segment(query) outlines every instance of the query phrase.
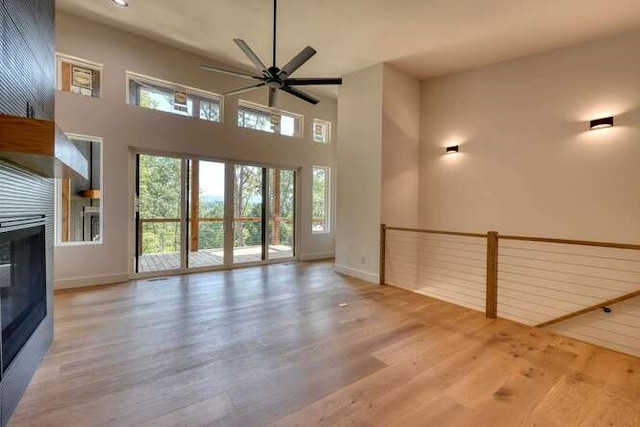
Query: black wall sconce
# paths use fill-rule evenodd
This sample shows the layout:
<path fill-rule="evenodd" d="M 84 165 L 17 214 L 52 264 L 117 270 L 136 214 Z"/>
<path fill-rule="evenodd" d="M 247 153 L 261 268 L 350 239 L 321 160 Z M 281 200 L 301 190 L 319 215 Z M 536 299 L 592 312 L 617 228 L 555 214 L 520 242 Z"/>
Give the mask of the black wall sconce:
<path fill-rule="evenodd" d="M 590 130 L 602 129 L 604 128 L 613 127 L 614 123 L 614 117 L 606 117 L 604 118 L 596 119 L 590 121 Z"/>
<path fill-rule="evenodd" d="M 459 147 L 457 144 L 456 146 L 452 146 L 446 147 L 446 154 L 451 154 L 458 153 L 459 151 Z"/>

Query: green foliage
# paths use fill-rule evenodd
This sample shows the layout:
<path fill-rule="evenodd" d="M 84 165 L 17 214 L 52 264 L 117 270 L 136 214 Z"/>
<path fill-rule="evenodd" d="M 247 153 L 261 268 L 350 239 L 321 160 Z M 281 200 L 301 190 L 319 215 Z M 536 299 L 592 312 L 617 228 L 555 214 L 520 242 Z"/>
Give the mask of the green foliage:
<path fill-rule="evenodd" d="M 327 202 L 328 188 L 327 188 L 329 177 L 327 168 L 317 168 L 313 167 L 313 190 L 312 194 L 313 210 L 313 216 L 314 222 L 318 219 L 325 219 L 327 214 L 327 208 L 328 210 Z M 322 231 L 326 230 L 326 221 L 321 224 L 314 224 L 314 230 Z"/>
<path fill-rule="evenodd" d="M 142 254 L 173 252 L 180 252 L 180 222 L 181 184 L 181 159 L 144 155 L 140 155 L 139 176 L 139 213 L 141 219 L 175 219 L 175 222 L 162 222 L 144 223 L 142 231 Z M 239 218 L 234 227 L 234 247 L 259 246 L 262 240 L 262 167 L 235 165 L 234 207 L 234 217 Z M 269 180 L 270 192 L 269 204 L 272 215 L 278 214 L 279 218 L 284 218 L 278 223 L 279 240 L 272 239 L 271 244 L 284 244 L 293 246 L 293 230 L 295 171 L 279 171 L 279 205 L 275 205 L 278 198 L 275 193 L 276 171 L 270 170 Z M 224 223 L 220 221 L 211 222 L 201 221 L 199 225 L 199 238 L 198 249 L 222 249 L 224 245 Z M 199 218 L 224 219 L 224 201 L 200 195 Z M 276 222 L 272 219 L 269 225 L 272 229 L 272 238 L 276 234 L 273 229 Z M 240 220 L 240 218 L 255 218 L 255 220 Z"/>
<path fill-rule="evenodd" d="M 141 219 L 180 219 L 181 175 L 181 159 L 155 156 L 140 155 L 139 168 L 139 214 Z M 179 251 L 180 245 L 180 231 L 179 222 L 171 223 L 145 223 L 142 232 L 142 253 L 175 252 Z"/>
<path fill-rule="evenodd" d="M 140 99 L 139 103 L 141 107 L 153 109 L 157 109 L 159 104 L 159 100 L 153 99 L 149 92 L 145 90 L 140 90 L 139 93 Z"/>

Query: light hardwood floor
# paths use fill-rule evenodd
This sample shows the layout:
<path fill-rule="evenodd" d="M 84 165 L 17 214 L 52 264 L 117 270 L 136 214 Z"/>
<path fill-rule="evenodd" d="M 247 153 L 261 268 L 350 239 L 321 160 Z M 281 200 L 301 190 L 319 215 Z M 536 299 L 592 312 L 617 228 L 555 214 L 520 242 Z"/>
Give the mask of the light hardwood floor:
<path fill-rule="evenodd" d="M 391 287 L 381 287 L 336 275 L 328 262 L 275 265 L 56 293 L 55 341 L 24 396 L 10 426 L 262 426 L 369 425 L 384 426 L 635 426 L 640 425 L 640 359 L 628 356 L 504 320 L 487 320 L 482 314 Z"/>

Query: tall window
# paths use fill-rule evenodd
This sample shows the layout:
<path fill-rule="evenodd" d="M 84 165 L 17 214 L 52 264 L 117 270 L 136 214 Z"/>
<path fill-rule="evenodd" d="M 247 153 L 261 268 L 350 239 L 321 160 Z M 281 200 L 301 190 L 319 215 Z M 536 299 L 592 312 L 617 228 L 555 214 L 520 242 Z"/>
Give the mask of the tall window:
<path fill-rule="evenodd" d="M 326 144 L 330 143 L 331 124 L 330 122 L 318 119 L 314 119 L 313 124 L 313 140 L 317 143 Z"/>
<path fill-rule="evenodd" d="M 87 164 L 87 173 L 85 177 L 78 174 L 70 174 L 56 181 L 56 226 L 57 244 L 79 244 L 98 243 L 102 242 L 103 205 L 102 200 L 102 173 L 103 169 L 102 154 L 102 139 L 77 135 L 68 135 L 71 144 L 78 157 L 82 157 Z"/>
<path fill-rule="evenodd" d="M 69 92 L 96 98 L 101 98 L 101 83 L 102 65 L 81 59 L 61 54 L 57 54 L 57 89 L 61 91 Z"/>
<path fill-rule="evenodd" d="M 216 122 L 221 122 L 221 97 L 218 95 L 143 76 L 127 72 L 128 92 L 128 103 L 145 108 L 186 116 L 194 117 L 204 120 Z"/>
<path fill-rule="evenodd" d="M 276 133 L 287 136 L 298 137 L 302 137 L 302 130 L 303 116 L 296 114 L 282 111 L 270 108 L 240 100 L 238 104 L 238 126 L 240 127 L 272 133 Z"/>
<path fill-rule="evenodd" d="M 329 215 L 330 209 L 330 167 L 324 167 L 314 166 L 312 171 L 313 175 L 313 186 L 312 193 L 313 207 L 312 230 L 313 233 L 329 233 L 330 231 Z"/>

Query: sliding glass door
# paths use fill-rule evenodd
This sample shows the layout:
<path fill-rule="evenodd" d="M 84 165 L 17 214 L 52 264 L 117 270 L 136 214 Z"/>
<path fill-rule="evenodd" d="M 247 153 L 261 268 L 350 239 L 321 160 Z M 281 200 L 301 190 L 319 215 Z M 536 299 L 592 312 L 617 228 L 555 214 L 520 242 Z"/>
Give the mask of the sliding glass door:
<path fill-rule="evenodd" d="M 285 259 L 294 257 L 295 235 L 295 205 L 296 175 L 294 170 L 268 169 L 268 176 L 269 182 L 268 186 L 269 190 L 268 229 L 269 234 L 268 247 L 268 260 Z"/>
<path fill-rule="evenodd" d="M 237 265 L 260 264 L 275 260 L 293 259 L 295 255 L 296 170 L 278 169 L 256 165 L 200 159 L 136 154 L 136 226 L 135 271 L 142 274 L 222 268 L 229 268 Z"/>
<path fill-rule="evenodd" d="M 190 168 L 189 197 L 189 254 L 187 260 L 187 268 L 197 268 L 219 266 L 225 266 L 225 252 L 224 248 L 225 236 L 225 163 L 193 159 L 189 163 Z"/>
<path fill-rule="evenodd" d="M 265 177 L 266 169 L 258 166 L 242 165 L 235 165 L 234 183 L 233 236 L 233 263 L 238 264 L 258 262 L 265 260 L 264 244 L 266 240 L 264 223 L 265 215 Z"/>
<path fill-rule="evenodd" d="M 182 220 L 183 190 L 183 160 L 177 158 L 139 154 L 137 158 L 137 180 L 136 180 L 138 207 L 136 214 L 136 272 L 141 273 L 176 270 L 181 268 L 181 257 L 183 245 Z"/>

